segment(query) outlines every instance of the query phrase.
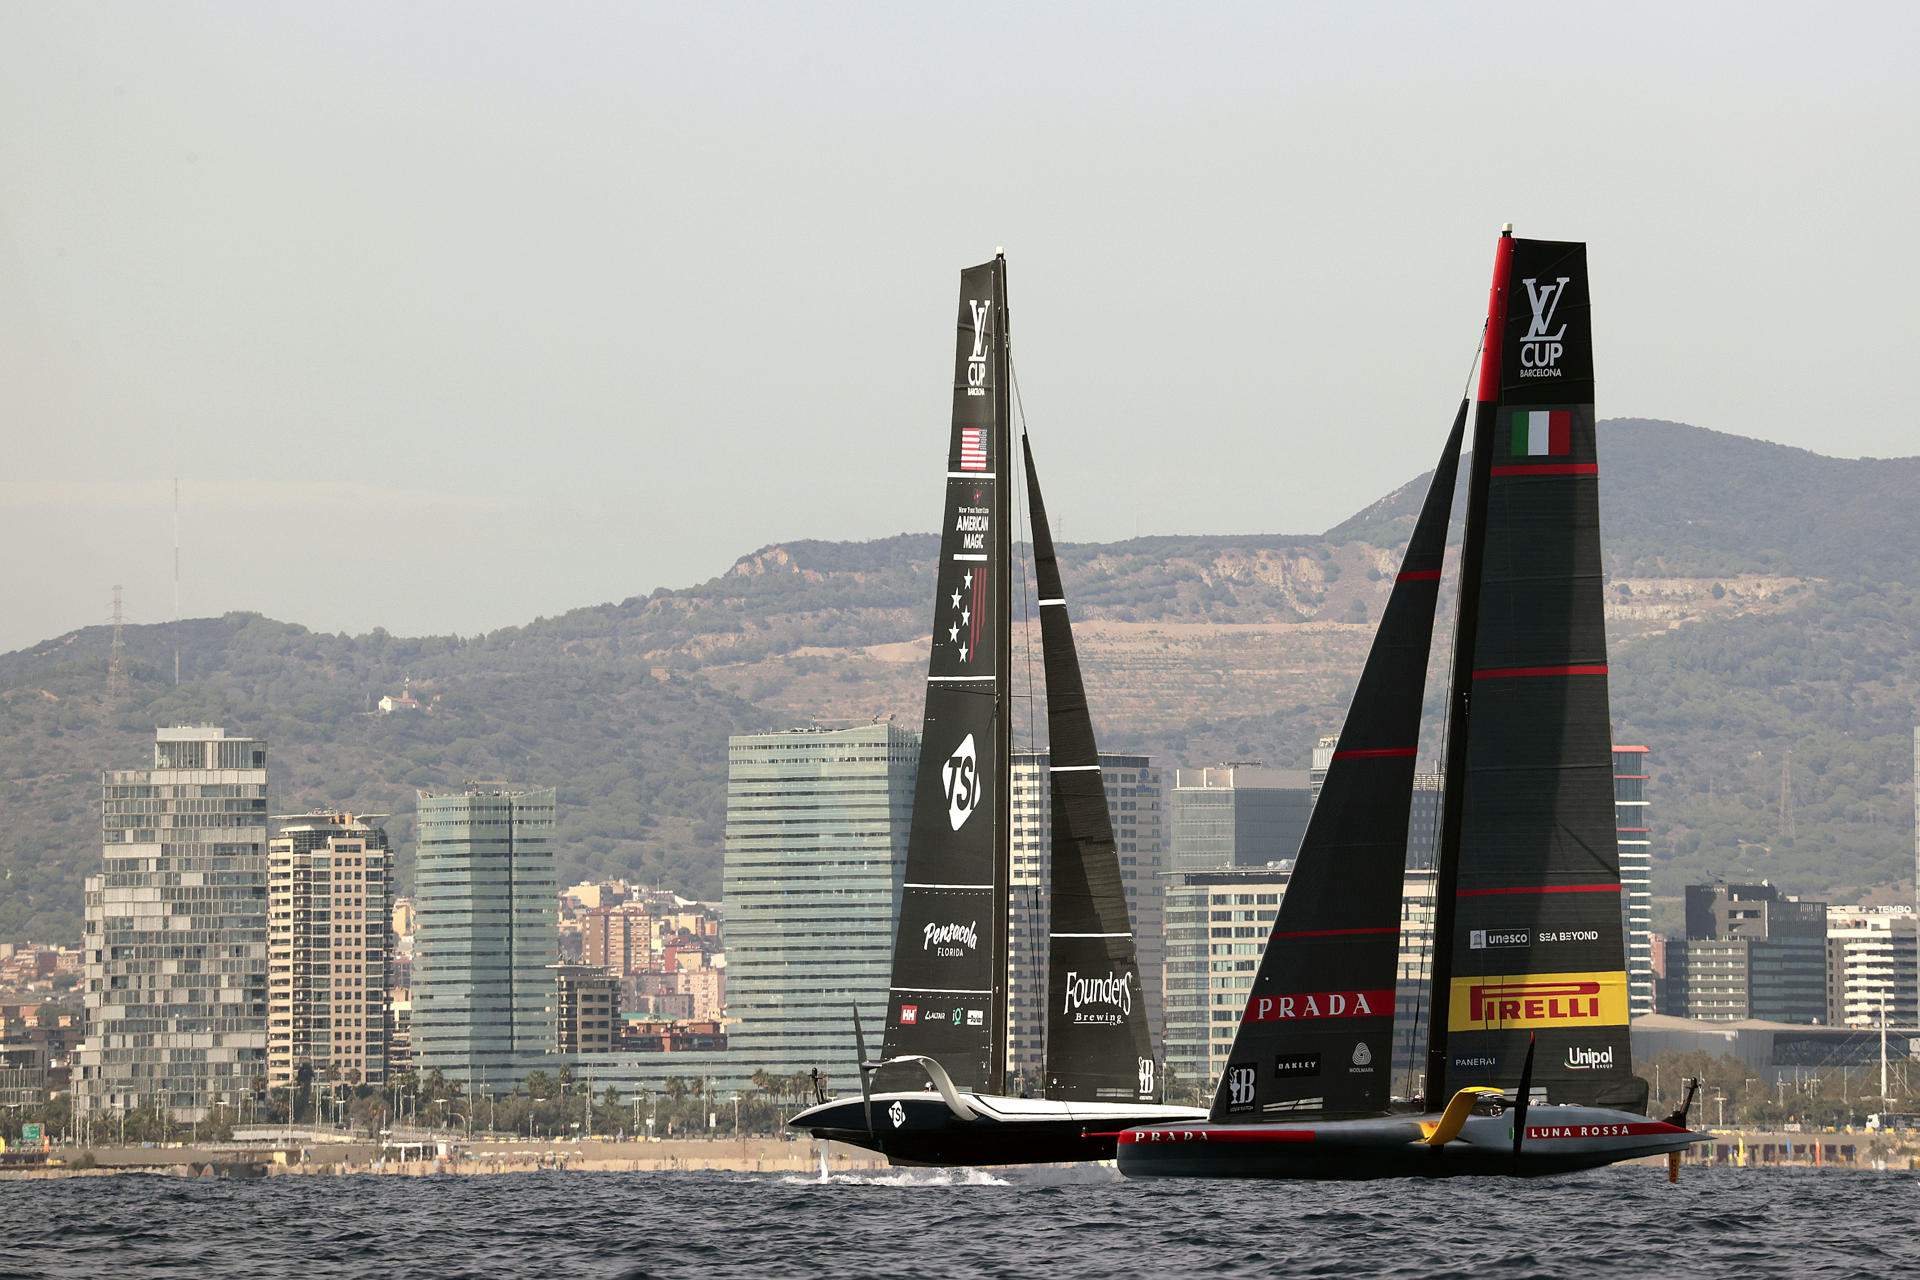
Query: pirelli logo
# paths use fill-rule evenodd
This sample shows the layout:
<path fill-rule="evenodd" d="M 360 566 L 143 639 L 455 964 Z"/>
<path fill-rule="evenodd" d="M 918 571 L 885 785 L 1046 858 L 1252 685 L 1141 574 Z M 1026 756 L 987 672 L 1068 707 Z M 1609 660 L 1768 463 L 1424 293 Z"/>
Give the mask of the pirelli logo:
<path fill-rule="evenodd" d="M 1625 971 L 1496 975 L 1452 978 L 1448 1025 L 1449 1031 L 1601 1026 L 1624 1026 L 1629 1021 Z"/>

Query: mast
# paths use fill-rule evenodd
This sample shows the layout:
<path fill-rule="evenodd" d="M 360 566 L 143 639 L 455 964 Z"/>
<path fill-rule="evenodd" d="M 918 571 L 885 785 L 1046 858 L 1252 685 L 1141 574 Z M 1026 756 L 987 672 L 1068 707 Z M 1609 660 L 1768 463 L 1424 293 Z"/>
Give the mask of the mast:
<path fill-rule="evenodd" d="M 1430 952 L 1430 993 L 1424 1097 L 1429 1109 L 1445 1103 L 1447 1043 L 1461 837 L 1465 800 L 1468 732 L 1484 551 L 1487 495 L 1501 381 L 1501 368 L 1513 246 L 1511 223 L 1504 225 L 1498 242 L 1483 336 L 1461 556 L 1459 598 L 1448 695 L 1441 828 L 1436 868 L 1433 941 Z"/>
<path fill-rule="evenodd" d="M 1524 1076 L 1554 1101 L 1643 1110 L 1647 1088 L 1632 1072 L 1616 834 L 1589 277 L 1584 243 L 1505 237 L 1500 241 L 1485 349 L 1462 575 L 1460 638 L 1454 656 L 1442 873 L 1438 900 L 1428 1106 L 1469 1085 L 1510 1089 Z"/>
<path fill-rule="evenodd" d="M 994 326 L 996 367 L 993 376 L 997 430 L 991 443 L 996 488 L 1002 496 L 995 530 L 997 575 L 993 613 L 996 620 L 995 749 L 997 811 L 994 817 L 994 901 L 1000 905 L 994 935 L 993 969 L 995 988 L 990 1015 L 992 1054 L 987 1092 L 1005 1094 L 1008 1041 L 1010 941 L 1012 918 L 1011 853 L 1011 809 L 1013 740 L 1011 634 L 1011 587 L 1014 550 L 1011 519 L 1013 477 L 1010 338 L 1008 316 L 1005 250 L 997 248 L 994 263 L 996 315 Z"/>
<path fill-rule="evenodd" d="M 893 955 L 882 1057 L 925 1056 L 937 1061 L 963 1090 L 997 1089 L 1004 1078 L 1010 760 L 1008 575 L 1012 542 L 1007 527 L 1006 358 L 1001 258 L 962 271 L 958 301 L 952 406 L 920 757 Z M 877 1088 L 919 1088 L 925 1077 L 910 1070 L 882 1073 Z"/>

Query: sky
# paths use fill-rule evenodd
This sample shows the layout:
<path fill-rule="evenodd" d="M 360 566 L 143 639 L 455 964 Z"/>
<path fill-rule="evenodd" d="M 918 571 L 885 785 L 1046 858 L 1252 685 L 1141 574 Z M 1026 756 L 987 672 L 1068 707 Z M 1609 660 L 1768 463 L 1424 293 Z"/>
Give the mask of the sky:
<path fill-rule="evenodd" d="M 1668 418 L 1848 457 L 1920 454 L 1909 381 L 1920 339 L 1911 221 L 1920 203 L 1920 5 L 1244 5 L 50 4 L 0 1 L 0 652 L 108 619 L 116 583 L 132 622 L 170 617 L 174 476 L 179 476 L 182 613 L 254 610 L 323 630 L 466 634 L 712 577 L 760 545 L 932 529 L 942 491 L 958 270 L 1007 249 L 1015 364 L 1058 535 L 1073 542 L 1162 533 L 1318 532 L 1431 465 L 1473 359 L 1497 230 L 1590 243 L 1600 415 Z"/>

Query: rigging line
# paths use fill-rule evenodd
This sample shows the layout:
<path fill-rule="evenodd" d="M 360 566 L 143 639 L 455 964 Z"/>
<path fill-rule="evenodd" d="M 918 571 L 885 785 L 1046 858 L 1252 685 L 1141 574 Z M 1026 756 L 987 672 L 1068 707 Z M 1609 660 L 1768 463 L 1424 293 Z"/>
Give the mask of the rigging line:
<path fill-rule="evenodd" d="M 1028 603 L 1029 589 L 1027 560 L 1033 553 L 1033 545 L 1027 529 L 1027 501 L 1024 484 L 1011 484 L 1015 491 L 1015 507 L 1021 540 L 1026 547 L 1026 552 L 1020 556 L 1022 633 L 1024 658 L 1027 672 L 1027 709 L 1029 750 L 1038 750 L 1034 723 L 1034 687 L 1032 653 L 1031 618 Z M 1027 423 L 1015 365 L 1009 342 L 1008 367 L 1024 450 L 1027 440 Z"/>

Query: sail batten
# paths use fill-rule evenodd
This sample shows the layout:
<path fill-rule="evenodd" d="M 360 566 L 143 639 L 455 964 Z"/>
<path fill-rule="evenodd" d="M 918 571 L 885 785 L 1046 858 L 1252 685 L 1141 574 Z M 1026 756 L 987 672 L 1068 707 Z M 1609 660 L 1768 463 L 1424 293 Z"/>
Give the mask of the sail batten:
<path fill-rule="evenodd" d="M 1145 995 L 1091 717 L 1032 449 L 1027 443 L 1024 452 L 1036 585 L 1040 600 L 1057 605 L 1042 611 L 1042 651 L 1047 697 L 1049 802 L 1051 806 L 1051 915 L 1048 938 L 1045 1084 L 1049 1100 L 1158 1102 L 1162 1082 L 1152 1048 Z"/>
<path fill-rule="evenodd" d="M 1389 1105 L 1400 914 L 1417 739 L 1449 511 L 1466 417 L 1465 403 L 1456 417 L 1415 526 L 1341 731 L 1257 973 L 1211 1111 L 1214 1121 L 1314 1114 L 1333 1116 L 1377 1114 Z"/>

